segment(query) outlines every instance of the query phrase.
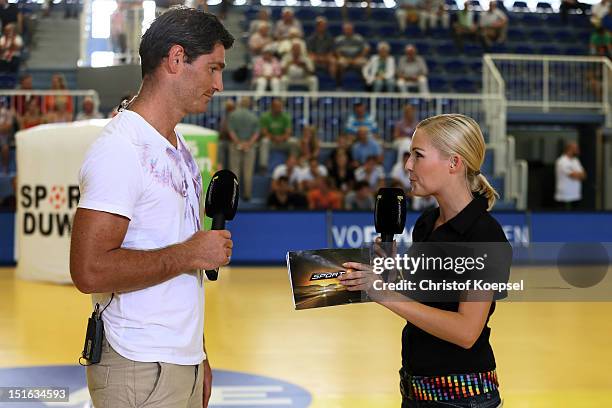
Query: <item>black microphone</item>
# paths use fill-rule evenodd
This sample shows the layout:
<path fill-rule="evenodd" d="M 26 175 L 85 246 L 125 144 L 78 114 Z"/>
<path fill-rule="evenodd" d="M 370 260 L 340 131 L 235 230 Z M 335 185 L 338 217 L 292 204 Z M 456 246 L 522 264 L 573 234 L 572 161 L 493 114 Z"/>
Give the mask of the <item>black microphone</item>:
<path fill-rule="evenodd" d="M 382 242 L 393 242 L 394 234 L 402 234 L 405 225 L 407 208 L 405 195 L 403 190 L 399 188 L 380 188 L 376 196 L 375 211 L 375 224 L 376 232 L 380 234 Z"/>
<path fill-rule="evenodd" d="M 207 190 L 205 202 L 205 212 L 208 217 L 212 218 L 212 225 L 211 230 L 221 230 L 225 229 L 225 222 L 234 218 L 237 210 L 239 198 L 239 184 L 236 175 L 228 170 L 224 169 L 215 173 L 212 178 Z M 213 270 L 206 270 L 205 272 L 209 280 L 214 281 L 218 279 L 218 268 Z"/>

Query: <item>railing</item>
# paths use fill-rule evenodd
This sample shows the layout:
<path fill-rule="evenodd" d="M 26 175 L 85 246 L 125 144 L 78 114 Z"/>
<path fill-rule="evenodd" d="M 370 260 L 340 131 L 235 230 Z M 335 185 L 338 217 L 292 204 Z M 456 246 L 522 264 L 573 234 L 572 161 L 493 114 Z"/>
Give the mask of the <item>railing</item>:
<path fill-rule="evenodd" d="M 339 134 L 344 131 L 346 121 L 353 110 L 353 104 L 359 100 L 366 105 L 367 111 L 376 121 L 379 128 L 379 135 L 385 143 L 393 140 L 393 124 L 402 118 L 403 107 L 408 104 L 414 106 L 418 120 L 434 115 L 446 113 L 461 113 L 472 117 L 478 121 L 489 140 L 497 139 L 505 133 L 505 121 L 493 120 L 493 116 L 486 116 L 486 112 L 501 112 L 503 104 L 498 95 L 439 94 L 359 93 L 317 93 L 287 92 L 258 98 L 254 104 L 253 110 L 258 113 L 268 112 L 273 97 L 283 98 L 284 110 L 291 115 L 293 122 L 293 134 L 299 136 L 305 124 L 314 125 L 317 129 L 320 140 L 325 143 L 333 143 Z M 217 129 L 225 114 L 224 109 L 225 102 L 230 99 L 235 100 L 243 96 L 247 96 L 256 99 L 259 95 L 252 91 L 238 92 L 231 91 L 218 94 L 210 101 L 206 114 L 192 115 L 185 118 L 184 122 Z"/>
<path fill-rule="evenodd" d="M 27 102 L 33 98 L 38 100 L 37 106 L 41 115 L 49 114 L 53 109 L 52 100 L 48 97 L 66 96 L 70 98 L 72 115 L 72 120 L 74 120 L 77 114 L 82 111 L 82 103 L 84 99 L 88 97 L 92 99 L 94 104 L 94 112 L 99 112 L 99 94 L 94 90 L 74 90 L 76 91 L 62 90 L 0 90 L 0 101 L 4 106 L 9 108 L 19 115 L 23 115 L 27 109 Z"/>
<path fill-rule="evenodd" d="M 505 96 L 505 83 L 500 73 L 490 55 L 483 55 L 483 73 L 482 77 L 483 81 L 482 86 L 484 95 L 489 95 L 498 98 L 499 103 L 485 106 L 485 114 L 487 123 L 494 124 L 495 133 L 492 136 L 490 143 L 494 150 L 495 157 L 494 166 L 494 170 L 496 174 L 504 174 L 507 168 L 506 161 L 507 157 L 506 148 L 506 120 L 507 102 Z M 508 189 L 506 182 L 506 193 Z"/>
<path fill-rule="evenodd" d="M 506 150 L 507 156 L 504 164 L 508 167 L 507 168 L 505 183 L 505 192 L 504 190 L 506 200 L 514 200 L 515 204 L 517 210 L 527 210 L 528 176 L 528 165 L 526 160 L 516 160 L 515 140 L 513 136 L 508 136 L 506 140 L 507 146 Z"/>
<path fill-rule="evenodd" d="M 566 109 L 586 111 L 596 111 L 609 115 L 609 72 L 611 68 L 610 61 L 605 57 L 534 55 L 499 54 L 490 54 L 486 56 L 494 63 L 505 83 L 506 96 L 509 108 L 535 108 L 545 112 Z"/>

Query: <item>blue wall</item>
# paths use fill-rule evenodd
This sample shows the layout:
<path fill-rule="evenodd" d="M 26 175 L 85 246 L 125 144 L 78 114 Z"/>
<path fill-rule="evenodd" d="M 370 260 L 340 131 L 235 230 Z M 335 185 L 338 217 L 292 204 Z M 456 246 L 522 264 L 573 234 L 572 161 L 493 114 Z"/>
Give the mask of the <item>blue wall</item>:
<path fill-rule="evenodd" d="M 234 221 L 228 222 L 228 227 L 232 232 L 234 243 L 232 264 L 284 264 L 287 251 L 292 250 L 327 248 L 344 248 L 357 247 L 366 242 L 372 242 L 375 234 L 372 212 L 277 212 L 258 211 L 238 213 Z M 493 214 L 502 226 L 510 242 L 516 243 L 543 242 L 612 242 L 612 212 L 583 213 L 499 212 Z M 13 213 L 0 213 L 0 264 L 13 263 L 14 219 Z M 419 214 L 409 213 L 407 219 L 406 230 L 399 240 L 409 241 L 412 227 Z"/>

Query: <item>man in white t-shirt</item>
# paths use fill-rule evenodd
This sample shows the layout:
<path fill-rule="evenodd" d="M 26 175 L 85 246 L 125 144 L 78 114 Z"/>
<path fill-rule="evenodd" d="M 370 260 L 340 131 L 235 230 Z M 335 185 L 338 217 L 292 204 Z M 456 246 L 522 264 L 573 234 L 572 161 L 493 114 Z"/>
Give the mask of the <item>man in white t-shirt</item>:
<path fill-rule="evenodd" d="M 574 209 L 582 198 L 581 185 L 582 181 L 586 179 L 586 174 L 577 156 L 579 155 L 579 148 L 576 142 L 570 142 L 566 144 L 564 152 L 555 162 L 556 182 L 555 200 L 566 209 Z"/>
<path fill-rule="evenodd" d="M 480 18 L 481 37 L 482 37 L 483 44 L 486 48 L 490 47 L 493 43 L 501 43 L 505 42 L 508 25 L 508 18 L 504 12 L 497 7 L 497 1 L 490 1 L 488 10 L 481 13 Z"/>
<path fill-rule="evenodd" d="M 70 268 L 73 281 L 80 291 L 93 294 L 93 302 L 101 305 L 104 334 L 101 362 L 87 367 L 87 380 L 94 407 L 126 407 L 130 406 L 199 408 L 208 405 L 212 382 L 212 374 L 203 342 L 204 312 L 203 270 L 216 268 L 229 262 L 233 245 L 229 231 L 200 231 L 200 205 L 202 187 L 200 172 L 182 136 L 174 128 L 186 114 L 204 113 L 214 93 L 223 90 L 221 73 L 225 65 L 225 49 L 232 47 L 234 39 L 214 15 L 188 8 L 170 9 L 156 19 L 143 36 L 140 48 L 143 78 L 139 94 L 112 119 L 89 149 L 80 172 L 80 202 L 75 216 L 72 234 Z"/>

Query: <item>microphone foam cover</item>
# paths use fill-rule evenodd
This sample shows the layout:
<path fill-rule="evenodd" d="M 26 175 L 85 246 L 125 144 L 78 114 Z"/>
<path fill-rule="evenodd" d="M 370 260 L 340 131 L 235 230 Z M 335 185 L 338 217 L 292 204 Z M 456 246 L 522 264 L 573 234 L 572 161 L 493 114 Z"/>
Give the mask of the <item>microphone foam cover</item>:
<path fill-rule="evenodd" d="M 375 226 L 377 233 L 381 234 L 385 233 L 390 234 L 402 234 L 405 225 L 407 208 L 405 195 L 403 190 L 399 188 L 380 188 L 376 196 L 375 209 Z"/>
<path fill-rule="evenodd" d="M 223 214 L 226 220 L 232 220 L 236 214 L 239 198 L 239 184 L 236 175 L 229 170 L 224 169 L 215 173 L 212 178 L 207 190 L 205 202 L 205 211 L 207 216 L 212 218 L 217 214 Z"/>

